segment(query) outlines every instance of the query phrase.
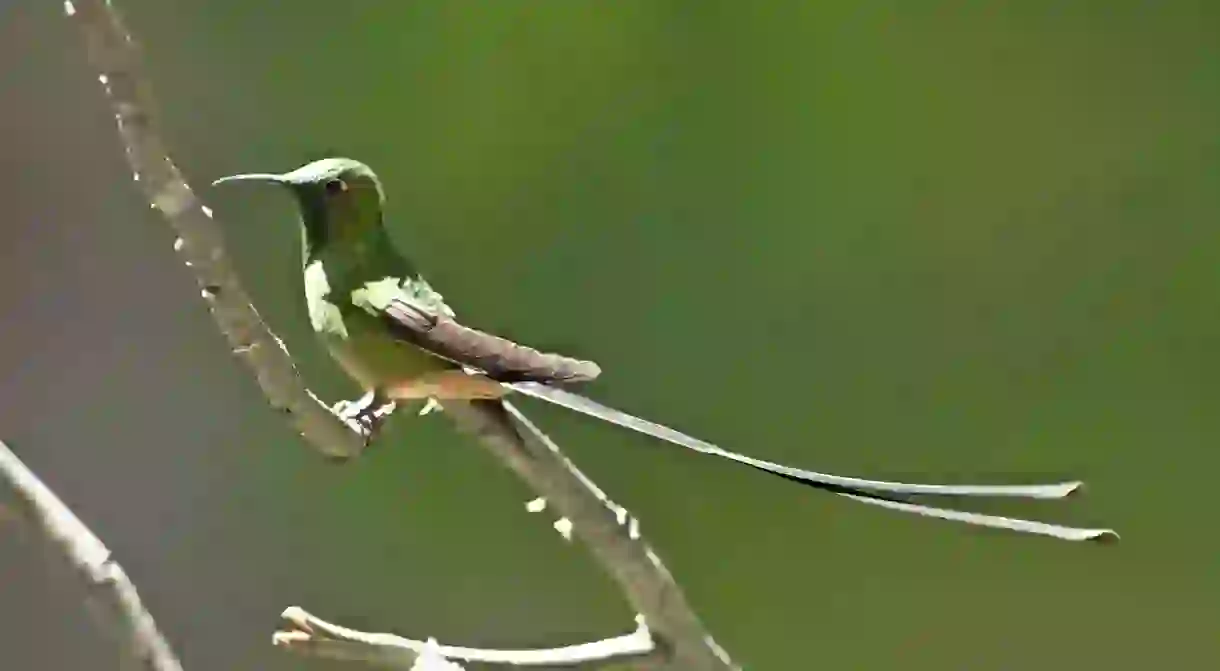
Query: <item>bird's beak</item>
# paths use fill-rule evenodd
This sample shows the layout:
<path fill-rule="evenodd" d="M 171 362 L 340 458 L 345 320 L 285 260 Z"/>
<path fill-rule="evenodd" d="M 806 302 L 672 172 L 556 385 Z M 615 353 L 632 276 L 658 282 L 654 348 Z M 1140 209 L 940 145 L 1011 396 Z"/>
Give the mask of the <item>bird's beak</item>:
<path fill-rule="evenodd" d="M 292 182 L 284 175 L 265 173 L 249 173 L 247 174 L 239 174 L 222 177 L 212 182 L 213 187 L 214 186 L 224 183 L 240 181 L 252 181 L 267 182 L 279 184 L 288 184 Z"/>

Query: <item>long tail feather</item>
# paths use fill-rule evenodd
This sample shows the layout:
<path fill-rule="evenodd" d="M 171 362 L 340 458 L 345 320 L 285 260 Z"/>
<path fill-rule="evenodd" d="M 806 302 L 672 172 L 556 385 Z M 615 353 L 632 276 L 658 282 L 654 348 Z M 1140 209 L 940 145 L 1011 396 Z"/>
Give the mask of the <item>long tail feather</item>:
<path fill-rule="evenodd" d="M 908 483 L 854 478 L 800 469 L 735 453 L 668 427 L 634 416 L 565 390 L 531 382 L 507 384 L 508 387 L 520 393 L 699 452 L 724 458 L 791 479 L 825 486 L 907 495 L 928 495 L 982 497 L 1008 497 L 1042 499 L 1059 499 L 1067 496 L 1081 487 L 1083 483 L 1078 481 L 1047 484 L 1013 485 L 935 484 Z"/>
<path fill-rule="evenodd" d="M 1116 531 L 1106 528 L 1085 528 L 1064 526 L 1028 520 L 921 505 L 908 502 L 891 500 L 847 491 L 838 491 L 837 494 L 856 501 L 896 511 L 983 527 L 1008 530 L 1028 534 L 1048 536 L 1064 540 L 1077 542 L 1086 541 L 1110 541 L 1119 539 L 1119 535 Z"/>
<path fill-rule="evenodd" d="M 667 427 L 623 412 L 564 390 L 530 382 L 505 384 L 514 391 L 699 452 L 725 458 L 757 469 L 846 497 L 852 500 L 892 510 L 984 527 L 1045 536 L 1071 541 L 1111 540 L 1119 538 L 1115 530 L 1099 528 L 1079 528 L 923 505 L 888 498 L 884 495 L 931 495 L 977 497 L 1011 497 L 1045 499 L 1063 498 L 1083 485 L 1077 481 L 1052 484 L 1018 485 L 960 485 L 906 483 L 853 478 L 799 469 L 735 453 Z"/>

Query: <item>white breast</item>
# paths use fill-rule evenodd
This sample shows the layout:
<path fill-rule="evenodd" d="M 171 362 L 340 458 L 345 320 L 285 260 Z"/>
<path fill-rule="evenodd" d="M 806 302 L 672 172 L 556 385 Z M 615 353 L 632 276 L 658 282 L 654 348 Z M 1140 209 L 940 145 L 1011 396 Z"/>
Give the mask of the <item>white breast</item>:
<path fill-rule="evenodd" d="M 304 273 L 304 287 L 309 317 L 314 330 L 320 332 L 328 331 L 340 333 L 347 337 L 346 327 L 338 307 L 328 300 L 331 290 L 323 264 L 319 261 L 315 261 L 306 266 Z"/>

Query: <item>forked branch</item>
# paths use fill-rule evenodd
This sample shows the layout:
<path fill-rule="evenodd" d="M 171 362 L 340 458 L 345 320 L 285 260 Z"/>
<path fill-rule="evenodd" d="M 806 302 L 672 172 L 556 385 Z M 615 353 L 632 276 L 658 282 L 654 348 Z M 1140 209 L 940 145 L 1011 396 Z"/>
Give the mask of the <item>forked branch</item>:
<path fill-rule="evenodd" d="M 178 236 L 174 246 L 194 275 L 218 327 L 237 355 L 251 368 L 270 404 L 288 413 L 289 420 L 313 447 L 331 457 L 353 457 L 364 448 L 364 438 L 336 417 L 303 383 L 285 347 L 259 316 L 226 253 L 220 227 L 174 165 L 153 116 L 154 105 L 149 84 L 140 67 L 137 45 L 109 0 L 67 0 L 64 11 L 83 31 L 90 60 L 111 103 L 129 164 L 152 207 L 161 212 Z M 733 671 L 737 668 L 711 638 L 685 600 L 678 585 L 639 535 L 639 523 L 611 501 L 571 464 L 552 441 L 509 404 L 446 402 L 444 412 L 553 506 L 571 525 L 599 562 L 616 581 L 650 630 L 656 654 L 668 665 L 688 671 Z"/>

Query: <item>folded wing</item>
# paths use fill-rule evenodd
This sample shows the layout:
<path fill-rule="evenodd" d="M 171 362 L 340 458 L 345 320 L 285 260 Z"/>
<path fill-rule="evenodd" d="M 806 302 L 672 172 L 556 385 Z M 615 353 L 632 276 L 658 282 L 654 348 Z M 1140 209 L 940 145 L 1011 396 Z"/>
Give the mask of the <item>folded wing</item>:
<path fill-rule="evenodd" d="M 392 298 L 380 310 L 394 332 L 399 337 L 435 355 L 465 367 L 477 368 L 491 378 L 503 382 L 535 382 L 543 384 L 569 384 L 591 381 L 600 375 L 600 367 L 593 362 L 542 351 L 460 324 L 449 315 L 432 313 L 404 298 Z"/>

